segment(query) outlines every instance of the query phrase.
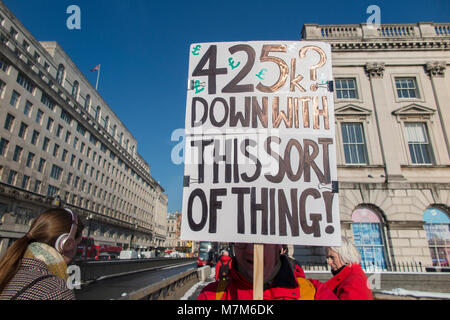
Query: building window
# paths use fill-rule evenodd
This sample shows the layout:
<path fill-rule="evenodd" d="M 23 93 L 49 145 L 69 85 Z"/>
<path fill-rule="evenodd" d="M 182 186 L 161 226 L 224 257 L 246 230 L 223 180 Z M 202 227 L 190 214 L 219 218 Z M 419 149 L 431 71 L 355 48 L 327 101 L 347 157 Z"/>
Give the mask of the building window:
<path fill-rule="evenodd" d="M 24 114 L 28 116 L 30 116 L 32 108 L 32 103 L 28 101 L 26 101 L 24 109 Z"/>
<path fill-rule="evenodd" d="M 367 164 L 367 152 L 364 133 L 363 124 L 361 123 L 341 123 L 341 127 L 345 158 L 346 164 Z"/>
<path fill-rule="evenodd" d="M 27 158 L 26 165 L 27 167 L 32 168 L 35 156 L 35 154 L 31 152 L 30 151 Z"/>
<path fill-rule="evenodd" d="M 7 131 L 12 131 L 14 121 L 15 117 L 12 115 L 8 113 L 5 120 L 4 129 L 9 130 Z"/>
<path fill-rule="evenodd" d="M 65 148 L 63 151 L 61 160 L 64 162 L 65 162 L 67 158 L 68 152 Z"/>
<path fill-rule="evenodd" d="M 25 137 L 27 130 L 28 127 L 23 121 L 20 126 L 19 132 L 18 136 L 23 139 L 25 139 Z"/>
<path fill-rule="evenodd" d="M 7 72 L 9 65 L 9 64 L 4 61 L 4 60 L 0 58 L 0 70 L 1 70 L 6 73 L 7 73 Z"/>
<path fill-rule="evenodd" d="M 101 110 L 100 106 L 97 106 L 95 113 L 95 120 L 98 121 L 99 121 L 99 119 L 101 115 Z"/>
<path fill-rule="evenodd" d="M 40 158 L 39 164 L 37 170 L 42 173 L 45 169 L 45 166 L 46 160 L 42 158 Z"/>
<path fill-rule="evenodd" d="M 426 124 L 424 123 L 405 123 L 406 133 L 412 164 L 432 164 L 433 160 L 433 155 L 430 141 L 429 140 Z"/>
<path fill-rule="evenodd" d="M 84 106 L 85 110 L 89 111 L 89 110 L 91 99 L 90 95 L 88 94 L 86 97 L 85 101 L 85 105 Z"/>
<path fill-rule="evenodd" d="M 5 156 L 9 142 L 9 141 L 3 138 L 1 138 L 0 141 L 0 154 L 1 156 Z"/>
<path fill-rule="evenodd" d="M 80 179 L 80 177 L 76 176 L 78 177 L 75 177 L 74 183 L 73 187 L 76 188 L 78 188 L 79 183 Z"/>
<path fill-rule="evenodd" d="M 47 194 L 48 196 L 52 196 L 57 194 L 59 190 L 57 187 L 50 185 L 48 186 L 48 190 Z"/>
<path fill-rule="evenodd" d="M 62 85 L 64 79 L 65 69 L 64 65 L 60 64 L 58 67 L 56 78 L 57 83 L 61 85 Z"/>
<path fill-rule="evenodd" d="M 22 183 L 21 188 L 24 189 L 28 189 L 28 185 L 29 183 L 30 177 L 26 175 L 24 175 L 22 181 Z"/>
<path fill-rule="evenodd" d="M 427 238 L 432 260 L 433 266 L 444 267 L 449 267 L 450 258 L 450 219 L 448 215 L 440 209 L 435 208 L 431 208 L 424 211 L 423 220 L 425 221 L 424 228 L 427 234 Z"/>
<path fill-rule="evenodd" d="M 61 175 L 63 169 L 55 165 L 53 165 L 51 170 L 51 174 L 50 175 L 53 179 L 58 180 L 60 179 Z"/>
<path fill-rule="evenodd" d="M 45 137 L 43 143 L 43 145 L 42 150 L 46 152 L 48 151 L 48 148 L 50 140 L 49 138 Z"/>
<path fill-rule="evenodd" d="M 61 138 L 62 130 L 63 132 L 63 127 L 62 125 L 58 125 L 57 129 L 56 134 L 58 138 Z"/>
<path fill-rule="evenodd" d="M 70 184 L 72 180 L 73 174 L 71 173 L 69 173 L 67 179 L 67 185 L 71 185 Z"/>
<path fill-rule="evenodd" d="M 44 113 L 43 111 L 39 109 L 36 116 L 36 123 L 41 124 L 42 122 L 42 120 Z"/>
<path fill-rule="evenodd" d="M 13 157 L 13 161 L 19 162 L 20 161 L 23 149 L 22 147 L 18 146 L 17 145 L 14 151 Z"/>
<path fill-rule="evenodd" d="M 31 142 L 32 145 L 36 145 L 37 141 L 39 137 L 40 133 L 35 130 L 34 129 L 32 137 Z"/>
<path fill-rule="evenodd" d="M 395 82 L 397 93 L 398 98 L 402 98 L 409 99 L 419 98 L 419 93 L 417 85 L 417 82 L 415 77 L 404 77 L 400 78 L 395 78 Z"/>
<path fill-rule="evenodd" d="M 78 81 L 74 81 L 73 87 L 72 90 L 72 97 L 76 100 L 77 100 L 79 91 L 79 85 Z"/>
<path fill-rule="evenodd" d="M 10 27 L 10 34 L 15 40 L 18 33 L 13 27 Z"/>
<path fill-rule="evenodd" d="M 33 192 L 38 193 L 40 192 L 41 181 L 37 180 L 36 179 L 34 188 Z"/>
<path fill-rule="evenodd" d="M 49 131 L 51 132 L 54 120 L 50 117 L 48 119 L 47 127 L 46 127 L 48 131 Z"/>
<path fill-rule="evenodd" d="M 10 101 L 10 105 L 14 107 L 17 107 L 18 104 L 20 99 L 20 94 L 18 93 L 14 90 L 13 90 Z"/>
<path fill-rule="evenodd" d="M 71 134 L 68 130 L 66 133 L 65 140 L 66 143 L 69 144 Z"/>
<path fill-rule="evenodd" d="M 34 53 L 34 61 L 38 63 L 40 58 L 40 54 L 36 51 Z"/>
<path fill-rule="evenodd" d="M 352 78 L 343 78 L 339 79 L 335 79 L 336 87 L 336 93 L 337 99 L 358 99 L 358 93 L 356 85 L 356 79 Z"/>
<path fill-rule="evenodd" d="M 4 89 L 6 85 L 6 83 L 1 80 L 0 81 L 0 98 L 4 97 L 3 96 L 4 91 L 5 91 Z"/>
<path fill-rule="evenodd" d="M 361 264 L 363 268 L 376 267 L 386 269 L 385 248 L 382 232 L 383 228 L 380 219 L 377 214 L 370 209 L 366 208 L 359 208 L 354 211 L 352 215 L 352 227 L 354 238 L 354 242 L 361 255 Z"/>
<path fill-rule="evenodd" d="M 86 130 L 82 124 L 78 123 L 77 124 L 77 130 L 76 128 L 77 132 L 78 132 L 84 137 L 86 133 Z"/>
<path fill-rule="evenodd" d="M 108 132 L 109 128 L 109 116 L 106 116 L 105 120 L 104 125 L 105 130 Z"/>
<path fill-rule="evenodd" d="M 7 184 L 11 185 L 15 185 L 17 174 L 17 172 L 13 170 L 10 170 L 8 177 Z"/>
<path fill-rule="evenodd" d="M 112 131 L 112 135 L 115 140 L 117 129 L 117 125 L 114 125 Z"/>
<path fill-rule="evenodd" d="M 59 145 L 55 143 L 53 152 L 53 156 L 56 157 L 58 156 L 59 149 L 60 147 Z"/>
<path fill-rule="evenodd" d="M 61 119 L 63 119 L 67 124 L 71 125 L 72 120 L 73 120 L 71 115 L 66 112 L 67 111 L 61 110 Z"/>
<path fill-rule="evenodd" d="M 41 102 L 46 106 L 53 111 L 54 111 L 55 107 L 55 102 L 47 95 L 43 92 L 42 91 Z"/>
<path fill-rule="evenodd" d="M 33 93 L 35 86 L 31 80 L 26 76 L 23 73 L 19 72 L 17 78 L 17 83 L 19 84 L 27 90 L 28 92 Z"/>

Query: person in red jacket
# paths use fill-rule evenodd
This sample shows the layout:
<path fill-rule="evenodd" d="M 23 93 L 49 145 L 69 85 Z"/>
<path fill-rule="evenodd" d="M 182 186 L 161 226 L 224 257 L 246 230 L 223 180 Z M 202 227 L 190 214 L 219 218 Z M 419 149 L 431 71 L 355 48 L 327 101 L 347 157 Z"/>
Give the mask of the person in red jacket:
<path fill-rule="evenodd" d="M 301 274 L 293 268 L 285 255 L 280 255 L 281 245 L 264 244 L 264 268 L 263 277 L 264 281 L 263 300 L 337 300 L 336 296 L 328 287 L 316 280 L 308 280 L 298 275 Z M 198 296 L 197 300 L 253 300 L 253 243 L 235 243 L 235 255 L 229 280 L 216 281 L 207 285 Z"/>
<path fill-rule="evenodd" d="M 228 251 L 224 250 L 221 257 L 216 265 L 215 272 L 215 280 L 217 281 L 228 278 L 229 275 L 232 267 L 232 259 L 229 255 Z"/>
<path fill-rule="evenodd" d="M 340 247 L 326 247 L 327 257 L 327 263 L 330 265 L 333 276 L 330 280 L 325 283 L 337 296 L 341 300 L 373 300 L 373 296 L 369 284 L 368 279 L 360 265 L 360 254 L 357 248 L 346 238 L 342 236 L 342 243 Z"/>

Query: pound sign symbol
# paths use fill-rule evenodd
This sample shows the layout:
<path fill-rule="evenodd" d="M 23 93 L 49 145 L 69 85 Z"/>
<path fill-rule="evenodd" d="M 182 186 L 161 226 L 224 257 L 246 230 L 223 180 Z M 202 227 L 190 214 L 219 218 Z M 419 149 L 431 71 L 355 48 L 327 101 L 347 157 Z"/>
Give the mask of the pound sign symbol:
<path fill-rule="evenodd" d="M 234 62 L 233 58 L 230 57 L 228 60 L 230 67 L 231 65 L 232 70 L 233 70 L 239 66 L 240 64 L 240 62 L 239 62 L 235 65 L 234 66 Z"/>
<path fill-rule="evenodd" d="M 195 55 L 199 55 L 199 50 L 200 52 L 201 45 L 197 45 L 197 46 L 193 48 L 192 54 Z"/>
<path fill-rule="evenodd" d="M 264 68 L 257 74 L 255 75 L 262 80 L 264 80 L 264 78 L 262 77 L 265 73 L 265 72 L 269 71 L 265 68 Z"/>
<path fill-rule="evenodd" d="M 201 81 L 197 80 L 194 82 L 194 86 L 195 92 L 196 94 L 204 90 L 203 86 L 202 88 L 200 82 Z"/>

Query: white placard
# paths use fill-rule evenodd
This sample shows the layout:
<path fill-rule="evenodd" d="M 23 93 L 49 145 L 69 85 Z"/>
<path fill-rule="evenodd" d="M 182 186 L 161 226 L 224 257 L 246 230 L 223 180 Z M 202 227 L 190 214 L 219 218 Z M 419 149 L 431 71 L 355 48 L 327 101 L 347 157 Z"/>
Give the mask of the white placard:
<path fill-rule="evenodd" d="M 332 182 L 337 180 L 335 131 L 333 94 L 329 85 L 332 80 L 331 50 L 329 44 L 320 42 L 288 41 L 257 41 L 253 42 L 205 43 L 191 45 L 186 115 L 185 182 L 183 197 L 181 240 L 266 243 L 309 245 L 340 245 L 339 201 L 337 193 L 333 193 Z"/>

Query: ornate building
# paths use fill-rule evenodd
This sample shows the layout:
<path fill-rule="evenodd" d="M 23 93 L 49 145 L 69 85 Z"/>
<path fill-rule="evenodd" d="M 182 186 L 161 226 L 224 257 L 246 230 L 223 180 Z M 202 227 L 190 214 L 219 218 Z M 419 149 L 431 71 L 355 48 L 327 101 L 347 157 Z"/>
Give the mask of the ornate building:
<path fill-rule="evenodd" d="M 174 213 L 169 213 L 167 217 L 167 230 L 165 246 L 168 249 L 174 250 L 180 252 L 187 253 L 191 253 L 193 249 L 193 242 L 191 241 L 180 240 L 181 230 L 181 220 L 182 214 L 177 211 Z"/>
<path fill-rule="evenodd" d="M 73 209 L 86 219 L 85 235 L 93 236 L 98 244 L 108 244 L 145 249 L 163 246 L 166 236 L 167 194 L 151 175 L 149 164 L 137 153 L 137 141 L 65 52 L 56 42 L 38 42 L 4 4 L 0 2 L 0 222 L 0 255 L 16 239 L 23 236 L 36 216 L 57 202 Z"/>
<path fill-rule="evenodd" d="M 424 266 L 448 267 L 450 250 L 450 136 L 450 75 L 446 69 L 450 61 L 450 23 L 425 23 L 382 25 L 377 28 L 367 24 L 353 25 L 321 25 L 307 24 L 303 27 L 302 40 L 313 41 L 326 41 L 331 44 L 335 94 L 336 133 L 341 225 L 343 234 L 353 239 L 361 252 L 363 261 L 367 265 L 375 265 L 385 268 L 405 261 L 420 263 Z M 303 247 L 297 246 L 294 255 L 302 262 L 325 262 L 323 248 Z"/>

